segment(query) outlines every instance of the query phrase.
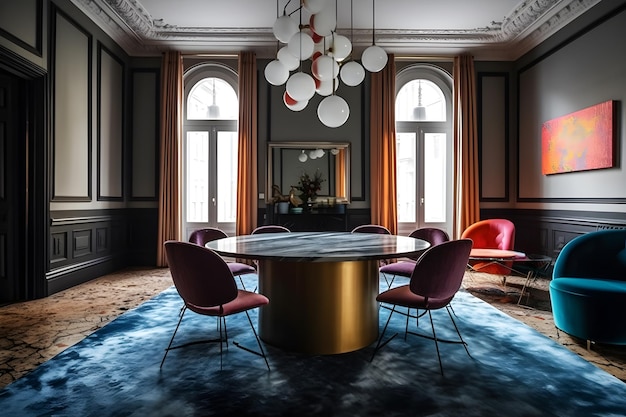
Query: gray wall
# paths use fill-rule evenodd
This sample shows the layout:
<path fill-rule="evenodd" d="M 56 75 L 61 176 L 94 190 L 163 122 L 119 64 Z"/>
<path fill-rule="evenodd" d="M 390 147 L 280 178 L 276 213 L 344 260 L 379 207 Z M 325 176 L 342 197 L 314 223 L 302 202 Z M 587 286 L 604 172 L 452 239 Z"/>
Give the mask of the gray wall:
<path fill-rule="evenodd" d="M 259 192 L 267 192 L 265 181 L 268 142 L 339 142 L 350 143 L 351 208 L 369 208 L 369 148 L 369 104 L 369 74 L 361 85 L 353 87 L 340 85 L 336 93 L 347 101 L 350 109 L 350 115 L 345 124 L 337 128 L 328 128 L 321 123 L 317 116 L 317 107 L 322 98 L 316 94 L 304 110 L 297 112 L 289 110 L 283 103 L 284 86 L 271 86 L 264 78 L 264 68 L 270 60 L 258 60 L 259 108 L 259 130 L 258 135 L 259 167 Z M 259 199 L 259 206 L 264 208 L 265 202 Z"/>
<path fill-rule="evenodd" d="M 626 37 L 626 11 L 622 11 L 598 25 L 592 26 L 578 37 L 559 45 L 521 67 L 519 73 L 519 91 L 518 170 L 515 176 L 518 180 L 517 201 L 516 207 L 550 208 L 625 212 L 626 192 L 626 171 L 624 164 L 626 153 L 624 142 L 626 135 L 626 108 L 624 104 L 626 97 L 626 54 L 622 52 L 621 40 Z M 618 104 L 616 115 L 616 142 L 617 164 L 615 168 L 550 175 L 541 175 L 541 127 L 544 122 L 608 100 L 616 100 Z"/>

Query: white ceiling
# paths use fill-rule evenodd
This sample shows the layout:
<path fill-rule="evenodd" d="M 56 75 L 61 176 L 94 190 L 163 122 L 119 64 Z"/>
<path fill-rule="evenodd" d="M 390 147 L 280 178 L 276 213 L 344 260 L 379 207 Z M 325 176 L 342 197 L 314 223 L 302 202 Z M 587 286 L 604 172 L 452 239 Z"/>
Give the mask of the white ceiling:
<path fill-rule="evenodd" d="M 351 38 L 356 53 L 372 44 L 372 26 L 377 44 L 398 55 L 423 56 L 448 56 L 463 52 L 472 53 L 476 59 L 515 60 L 602 0 L 377 0 L 337 0 L 337 31 Z M 190 53 L 235 53 L 241 50 L 255 50 L 258 57 L 273 57 L 277 49 L 277 42 L 272 33 L 272 25 L 284 7 L 296 20 L 300 20 L 299 0 L 114 0 L 71 0 L 132 56 L 158 55 L 162 50 L 173 48 Z M 308 23 L 310 14 L 303 10 L 302 23 Z"/>

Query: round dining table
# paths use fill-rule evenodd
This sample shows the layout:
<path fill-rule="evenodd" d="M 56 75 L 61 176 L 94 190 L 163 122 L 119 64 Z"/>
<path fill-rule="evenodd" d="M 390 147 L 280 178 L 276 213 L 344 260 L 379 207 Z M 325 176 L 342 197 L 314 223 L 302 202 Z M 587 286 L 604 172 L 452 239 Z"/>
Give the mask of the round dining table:
<path fill-rule="evenodd" d="M 379 327 L 376 297 L 379 292 L 379 260 L 418 255 L 430 246 L 427 241 L 405 236 L 342 232 L 293 232 L 233 236 L 208 242 L 205 246 L 223 256 L 253 260 L 258 264 L 258 291 L 268 297 L 270 302 L 259 310 L 259 335 L 264 342 L 289 351 L 311 354 L 337 354 L 362 349 L 377 340 Z"/>

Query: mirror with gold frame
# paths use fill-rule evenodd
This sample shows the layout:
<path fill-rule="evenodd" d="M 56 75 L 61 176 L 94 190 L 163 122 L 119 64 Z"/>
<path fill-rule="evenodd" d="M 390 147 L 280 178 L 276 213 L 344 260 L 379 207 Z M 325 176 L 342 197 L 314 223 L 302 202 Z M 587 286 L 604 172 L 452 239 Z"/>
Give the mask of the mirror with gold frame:
<path fill-rule="evenodd" d="M 269 142 L 268 146 L 267 159 L 267 177 L 266 202 L 270 203 L 274 202 L 273 195 L 274 186 L 277 186 L 282 195 L 289 195 L 292 186 L 296 186 L 301 176 L 305 173 L 312 177 L 319 170 L 322 180 L 321 189 L 318 193 L 318 198 L 335 198 L 337 203 L 350 203 L 350 143 L 320 142 Z"/>

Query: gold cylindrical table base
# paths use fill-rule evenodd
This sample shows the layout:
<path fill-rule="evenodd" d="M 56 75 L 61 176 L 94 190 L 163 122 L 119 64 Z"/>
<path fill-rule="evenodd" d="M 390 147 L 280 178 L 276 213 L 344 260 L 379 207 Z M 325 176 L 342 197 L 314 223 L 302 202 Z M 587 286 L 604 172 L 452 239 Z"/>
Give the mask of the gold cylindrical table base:
<path fill-rule="evenodd" d="M 378 309 L 376 299 L 379 289 L 378 261 L 310 262 L 290 262 L 267 260 L 260 260 L 259 265 L 259 292 L 267 296 L 271 302 L 261 308 L 259 314 L 259 335 L 266 343 L 291 351 L 309 354 L 336 354 L 358 350 L 375 342 L 378 336 Z"/>

